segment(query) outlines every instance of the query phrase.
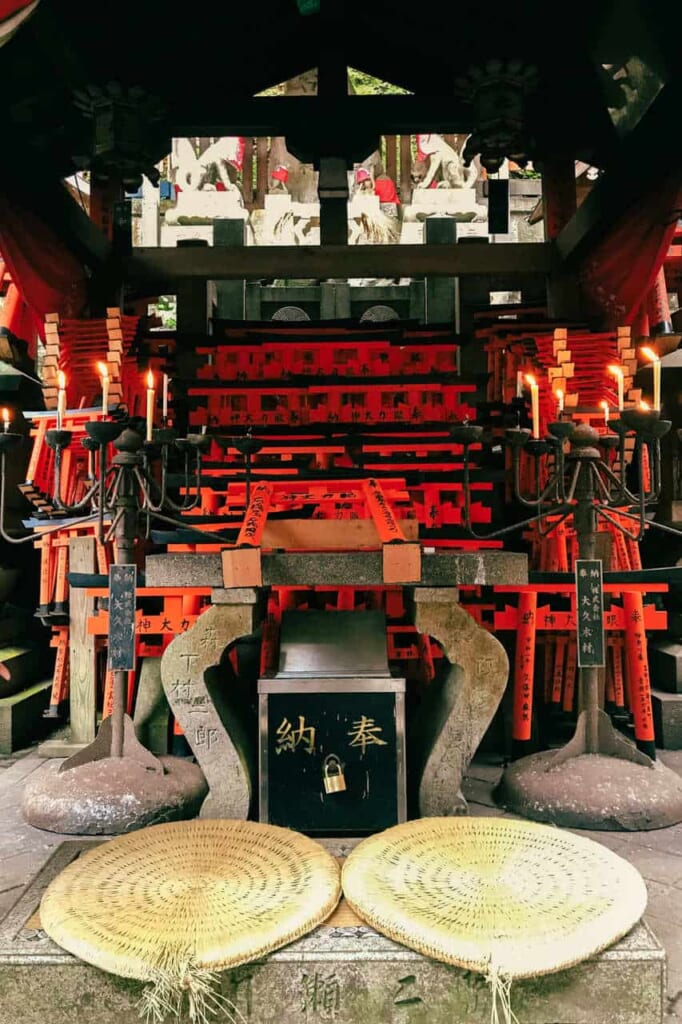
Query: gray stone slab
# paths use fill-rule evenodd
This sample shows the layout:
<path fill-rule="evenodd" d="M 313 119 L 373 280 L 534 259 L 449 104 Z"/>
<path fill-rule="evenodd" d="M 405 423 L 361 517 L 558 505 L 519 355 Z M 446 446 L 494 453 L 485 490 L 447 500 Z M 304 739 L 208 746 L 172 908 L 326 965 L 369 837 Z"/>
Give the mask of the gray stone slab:
<path fill-rule="evenodd" d="M 44 735 L 54 723 L 43 717 L 43 711 L 49 707 L 52 679 L 45 679 L 9 696 L 0 699 L 0 753 L 9 754 L 23 748 L 40 734 Z"/>
<path fill-rule="evenodd" d="M 248 1024 L 310 1024 L 327 1021 L 344 1024 L 490 1024 L 490 991 L 480 975 L 433 961 L 382 936 L 362 924 L 330 922 L 300 940 L 259 961 L 221 974 L 222 993 L 231 999 Z M 138 1003 L 142 986 L 83 964 L 51 942 L 33 918 L 46 886 L 85 846 L 81 841 L 63 842 L 0 924 L 0 995 L 3 1024 L 130 1024 L 139 1024 Z M 662 1024 L 665 954 L 647 923 L 641 923 L 611 948 L 571 969 L 512 984 L 512 1008 L 524 1024 Z"/>
<path fill-rule="evenodd" d="M 265 553 L 262 558 L 263 585 L 382 585 L 382 552 L 315 552 L 311 553 Z M 522 585 L 528 582 L 526 555 L 512 552 L 490 551 L 460 553 L 444 551 L 422 556 L 422 579 L 415 586 L 455 587 L 459 585 Z M 148 556 L 146 562 L 146 582 L 148 586 L 188 587 L 205 586 L 222 590 L 223 580 L 220 554 L 182 554 L 169 553 Z"/>
<path fill-rule="evenodd" d="M 651 692 L 656 742 L 657 746 L 669 749 L 682 750 L 682 694 L 676 693 L 667 693 L 652 687 Z"/>
<path fill-rule="evenodd" d="M 257 603 L 259 597 L 258 590 L 254 588 L 234 588 L 230 589 L 222 588 L 214 588 L 211 593 L 211 603 L 216 604 L 241 605 L 252 605 Z"/>
<path fill-rule="evenodd" d="M 649 670 L 652 684 L 656 689 L 670 693 L 682 693 L 682 643 L 676 639 L 651 639 L 648 644 Z"/>
<path fill-rule="evenodd" d="M 83 750 L 88 744 L 80 742 L 74 742 L 62 739 L 51 739 L 45 741 L 39 745 L 38 750 L 41 757 L 48 758 L 66 758 Z"/>

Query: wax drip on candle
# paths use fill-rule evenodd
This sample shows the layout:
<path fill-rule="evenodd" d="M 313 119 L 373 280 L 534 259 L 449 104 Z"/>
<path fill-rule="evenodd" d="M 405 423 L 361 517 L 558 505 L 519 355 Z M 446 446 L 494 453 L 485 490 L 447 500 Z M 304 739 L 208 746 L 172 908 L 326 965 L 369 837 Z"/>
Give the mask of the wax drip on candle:
<path fill-rule="evenodd" d="M 530 386 L 531 392 L 531 406 L 532 412 L 533 438 L 539 439 L 539 389 L 537 383 L 532 375 L 527 374 L 525 379 Z"/>
<path fill-rule="evenodd" d="M 107 416 L 108 413 L 109 387 L 109 377 L 107 365 L 103 362 L 98 362 L 97 367 L 101 378 L 102 392 L 102 413 Z"/>
<path fill-rule="evenodd" d="M 63 418 L 66 412 L 66 378 L 64 372 L 60 370 L 57 375 L 58 383 L 57 417 L 57 429 L 60 430 L 62 429 Z"/>
<path fill-rule="evenodd" d="M 639 351 L 653 363 L 653 409 L 660 412 L 661 400 L 661 360 L 657 353 L 649 346 L 642 346 Z"/>
<path fill-rule="evenodd" d="M 154 399 L 155 401 L 154 381 L 153 372 L 149 370 L 147 376 L 147 391 L 146 414 L 146 441 L 151 442 L 153 438 Z"/>
<path fill-rule="evenodd" d="M 611 365 L 607 368 L 609 373 L 616 377 L 617 381 L 618 395 L 618 407 L 619 411 L 622 411 L 624 406 L 624 376 L 623 369 L 619 366 L 615 365 Z"/>

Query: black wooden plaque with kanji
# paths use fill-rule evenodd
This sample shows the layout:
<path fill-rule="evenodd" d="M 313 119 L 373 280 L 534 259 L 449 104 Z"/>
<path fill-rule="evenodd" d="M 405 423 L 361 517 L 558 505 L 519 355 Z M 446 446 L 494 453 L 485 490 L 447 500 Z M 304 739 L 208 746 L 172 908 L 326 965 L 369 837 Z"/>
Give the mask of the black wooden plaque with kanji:
<path fill-rule="evenodd" d="M 577 559 L 575 563 L 576 596 L 577 648 L 577 662 L 579 667 L 605 667 L 603 587 L 602 560 Z"/>
<path fill-rule="evenodd" d="M 135 564 L 110 565 L 109 582 L 109 633 L 108 666 L 109 670 L 133 670 L 135 666 L 135 617 L 137 568 Z"/>

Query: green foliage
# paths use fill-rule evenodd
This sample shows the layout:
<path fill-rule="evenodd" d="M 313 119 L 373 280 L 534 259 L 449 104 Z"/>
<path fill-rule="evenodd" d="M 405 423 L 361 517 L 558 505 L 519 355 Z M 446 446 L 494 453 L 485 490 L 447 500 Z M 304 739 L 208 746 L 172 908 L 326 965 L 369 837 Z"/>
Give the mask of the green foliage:
<path fill-rule="evenodd" d="M 383 81 L 371 75 L 353 68 L 349 68 L 348 71 L 350 80 L 357 95 L 409 95 L 410 91 L 388 82 Z"/>
<path fill-rule="evenodd" d="M 148 309 L 149 315 L 156 315 L 160 317 L 162 321 L 162 329 L 169 330 L 174 330 L 177 326 L 177 299 L 175 295 L 163 295 L 158 297 L 157 302 L 149 305 Z"/>
<path fill-rule="evenodd" d="M 348 75 L 356 94 L 361 95 L 407 95 L 411 94 L 408 90 L 388 82 L 383 81 L 371 75 L 353 68 L 348 68 Z M 285 95 L 286 83 L 280 83 L 258 93 L 257 96 L 269 97 Z"/>

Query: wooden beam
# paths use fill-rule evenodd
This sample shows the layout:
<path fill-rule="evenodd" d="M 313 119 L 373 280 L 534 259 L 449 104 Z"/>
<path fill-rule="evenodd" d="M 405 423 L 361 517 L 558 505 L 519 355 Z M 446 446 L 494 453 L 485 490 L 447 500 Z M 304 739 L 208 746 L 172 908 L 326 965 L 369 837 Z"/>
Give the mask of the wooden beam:
<path fill-rule="evenodd" d="M 235 100 L 230 106 L 222 104 L 214 112 L 202 102 L 201 112 L 197 111 L 191 122 L 175 121 L 172 125 L 172 134 L 176 137 L 200 135 L 213 136 L 241 135 L 246 136 L 279 136 L 300 133 L 302 124 L 310 137 L 326 137 L 330 123 L 351 127 L 359 135 L 368 132 L 398 135 L 420 132 L 467 133 L 472 129 L 471 105 L 453 97 L 401 95 L 377 96 L 352 96 L 330 99 L 314 96 L 258 97 Z"/>
<path fill-rule="evenodd" d="M 111 244 L 98 226 L 91 221 L 87 213 L 73 198 L 61 181 L 51 176 L 50 168 L 44 167 L 34 171 L 30 169 L 22 170 L 7 163 L 0 171 L 0 189 L 7 197 L 35 213 L 57 236 L 78 260 L 92 269 L 98 269 L 107 263 L 111 257 Z"/>
<path fill-rule="evenodd" d="M 499 244 L 472 243 L 451 245 L 275 246 L 168 248 L 134 248 L 126 268 L 126 279 L 136 283 L 153 284 L 154 288 L 174 285 L 180 279 L 203 278 L 208 280 L 237 279 L 287 278 L 295 271 L 296 277 L 322 280 L 326 278 L 452 276 L 479 274 L 549 274 L 555 266 L 552 244 L 546 243 L 517 243 Z"/>
<path fill-rule="evenodd" d="M 575 214 L 556 239 L 557 253 L 560 259 L 571 266 L 597 245 L 638 196 L 642 195 L 666 174 L 679 170 L 682 183 L 682 138 L 669 127 L 676 122 L 682 102 L 682 84 L 675 82 L 664 87 L 641 120 L 623 141 L 618 158 L 607 172 L 595 185 L 578 208 Z M 657 159 L 664 138 L 665 160 Z"/>

